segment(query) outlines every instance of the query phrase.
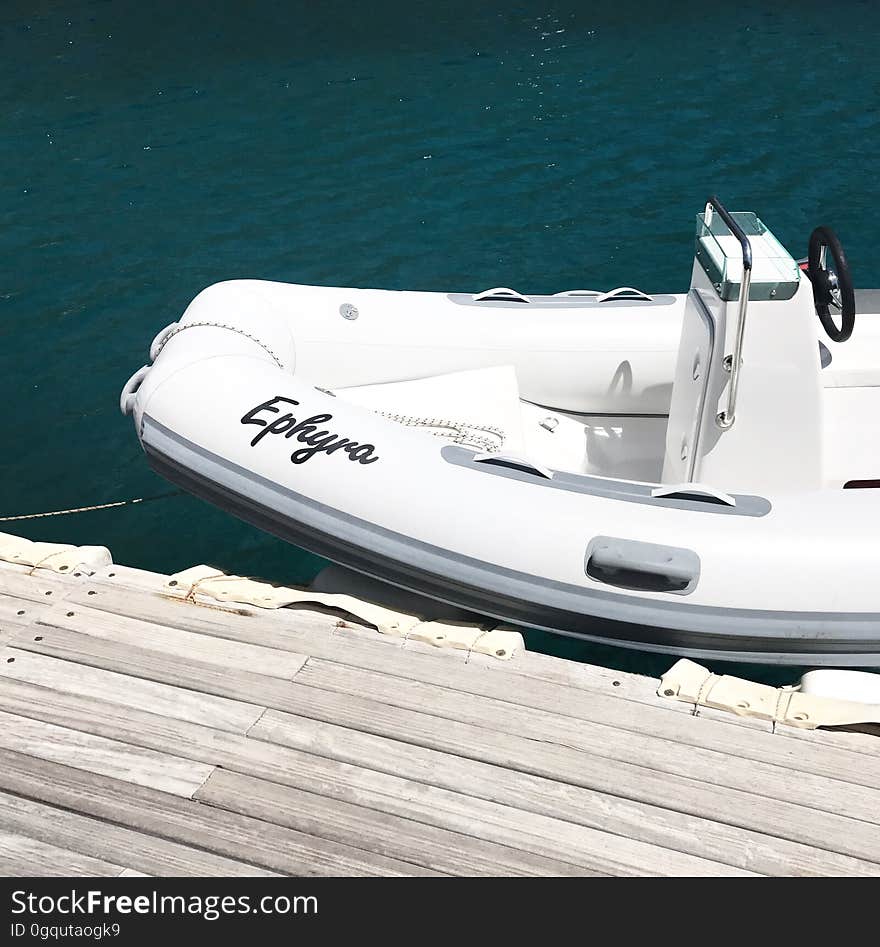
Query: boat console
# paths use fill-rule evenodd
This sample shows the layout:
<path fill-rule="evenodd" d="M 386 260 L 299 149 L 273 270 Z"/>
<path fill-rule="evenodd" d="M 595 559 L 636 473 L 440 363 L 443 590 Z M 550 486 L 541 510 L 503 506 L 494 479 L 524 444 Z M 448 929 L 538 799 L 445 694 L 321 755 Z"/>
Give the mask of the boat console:
<path fill-rule="evenodd" d="M 672 393 L 662 480 L 671 483 L 689 482 L 722 483 L 752 492 L 819 488 L 823 481 L 821 364 L 818 350 L 812 286 L 795 261 L 755 214 L 730 214 L 716 198 L 711 198 L 697 222 L 695 258 L 684 317 Z"/>

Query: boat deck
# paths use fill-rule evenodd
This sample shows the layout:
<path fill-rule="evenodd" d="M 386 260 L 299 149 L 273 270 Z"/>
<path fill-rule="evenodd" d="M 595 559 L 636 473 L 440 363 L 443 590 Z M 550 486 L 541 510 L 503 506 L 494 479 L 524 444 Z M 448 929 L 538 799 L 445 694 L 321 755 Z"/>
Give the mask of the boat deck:
<path fill-rule="evenodd" d="M 656 680 L 525 652 L 506 661 L 394 638 L 320 611 L 197 604 L 169 596 L 166 577 L 111 564 L 88 577 L 0 564 L 0 873 L 7 875 L 593 875 L 880 874 L 880 739 L 869 733 L 792 730 L 688 706 L 656 696 Z"/>

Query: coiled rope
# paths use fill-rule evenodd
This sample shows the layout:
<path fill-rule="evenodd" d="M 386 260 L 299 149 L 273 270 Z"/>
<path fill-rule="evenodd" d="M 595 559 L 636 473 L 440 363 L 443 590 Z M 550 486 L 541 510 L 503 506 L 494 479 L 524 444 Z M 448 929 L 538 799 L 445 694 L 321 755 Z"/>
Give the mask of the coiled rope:
<path fill-rule="evenodd" d="M 495 453 L 500 450 L 507 438 L 504 430 L 495 426 L 440 418 L 411 416 L 383 411 L 375 411 L 381 416 L 404 426 L 423 428 L 429 433 L 460 445 L 469 447 L 489 453 Z"/>
<path fill-rule="evenodd" d="M 171 497 L 179 495 L 184 491 L 177 490 L 155 495 L 75 508 L 37 513 L 13 515 L 0 517 L 0 522 L 7 522 L 43 518 L 122 507 Z"/>

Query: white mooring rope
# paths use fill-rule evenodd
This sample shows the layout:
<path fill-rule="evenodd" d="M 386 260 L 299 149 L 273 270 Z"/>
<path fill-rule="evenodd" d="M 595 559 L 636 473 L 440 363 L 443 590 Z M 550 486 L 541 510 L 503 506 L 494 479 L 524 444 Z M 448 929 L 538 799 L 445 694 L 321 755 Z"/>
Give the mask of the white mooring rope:
<path fill-rule="evenodd" d="M 161 494 L 107 503 L 60 510 L 36 513 L 5 516 L 0 517 L 0 522 L 6 522 L 35 519 L 93 511 L 120 507 L 167 498 L 181 494 L 182 491 L 177 490 Z"/>

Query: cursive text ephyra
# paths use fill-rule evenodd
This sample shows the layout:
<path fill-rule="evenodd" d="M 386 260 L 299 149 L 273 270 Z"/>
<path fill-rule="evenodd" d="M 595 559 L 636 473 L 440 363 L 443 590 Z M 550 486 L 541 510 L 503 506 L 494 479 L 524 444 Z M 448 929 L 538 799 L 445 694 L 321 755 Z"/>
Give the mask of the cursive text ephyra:
<path fill-rule="evenodd" d="M 255 446 L 266 434 L 283 434 L 286 439 L 294 438 L 305 446 L 292 452 L 290 459 L 293 464 L 302 464 L 321 452 L 329 454 L 342 450 L 350 460 L 364 465 L 373 463 L 381 459 L 374 453 L 375 445 L 367 443 L 362 444 L 318 427 L 332 420 L 333 415 L 329 413 L 316 414 L 299 421 L 290 413 L 281 414 L 281 408 L 276 406 L 281 403 L 298 406 L 298 401 L 280 396 L 276 396 L 246 412 L 240 423 L 258 425 L 263 429 L 251 439 L 251 446 Z M 272 419 L 257 416 L 263 411 L 279 416 Z"/>

